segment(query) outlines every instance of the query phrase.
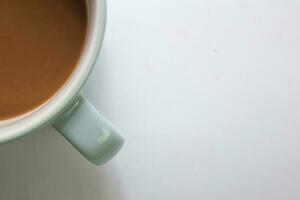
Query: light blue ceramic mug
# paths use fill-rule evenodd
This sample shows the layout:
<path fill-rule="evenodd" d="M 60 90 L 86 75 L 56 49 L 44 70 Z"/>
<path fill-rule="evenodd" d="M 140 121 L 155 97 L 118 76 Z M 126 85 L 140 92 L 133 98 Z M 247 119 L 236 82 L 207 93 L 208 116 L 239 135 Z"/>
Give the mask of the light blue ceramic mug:
<path fill-rule="evenodd" d="M 42 106 L 33 111 L 15 119 L 0 122 L 0 143 L 8 142 L 34 132 L 45 126 L 52 125 L 82 153 L 88 160 L 97 165 L 101 165 L 113 157 L 120 149 L 123 143 L 123 138 L 117 132 L 89 102 L 87 99 L 80 94 L 81 89 L 86 81 L 94 66 L 102 44 L 104 34 L 106 19 L 106 5 L 105 0 L 87 0 L 88 10 L 88 30 L 86 43 L 81 57 L 75 71 L 68 81 L 58 93 Z"/>

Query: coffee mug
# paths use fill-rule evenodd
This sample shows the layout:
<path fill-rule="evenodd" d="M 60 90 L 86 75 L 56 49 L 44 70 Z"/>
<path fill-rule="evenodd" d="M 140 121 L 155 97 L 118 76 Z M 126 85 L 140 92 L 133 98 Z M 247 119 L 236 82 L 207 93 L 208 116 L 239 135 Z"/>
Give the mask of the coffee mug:
<path fill-rule="evenodd" d="M 5 143 L 37 131 L 43 127 L 51 125 L 56 129 L 83 155 L 90 161 L 96 165 L 100 165 L 111 159 L 120 149 L 123 144 L 123 138 L 112 126 L 92 105 L 87 99 L 80 94 L 80 92 L 93 68 L 101 48 L 104 35 L 106 20 L 106 4 L 105 0 L 87 0 L 88 14 L 88 31 L 84 49 L 81 57 L 73 74 L 58 93 L 46 103 L 37 109 L 17 119 L 10 121 L 0 123 L 0 143 Z"/>

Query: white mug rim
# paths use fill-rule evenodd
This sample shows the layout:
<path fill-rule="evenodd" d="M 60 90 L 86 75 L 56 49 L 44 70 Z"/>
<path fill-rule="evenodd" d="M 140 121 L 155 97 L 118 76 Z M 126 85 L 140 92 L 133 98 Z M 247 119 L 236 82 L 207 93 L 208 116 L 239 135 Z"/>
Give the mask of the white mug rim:
<path fill-rule="evenodd" d="M 17 120 L 11 123 L 8 123 L 0 126 L 0 143 L 4 143 L 18 138 L 30 133 L 39 128 L 49 124 L 70 104 L 80 91 L 90 74 L 94 66 L 101 48 L 104 36 L 106 21 L 106 0 L 88 0 L 89 20 L 88 31 L 85 46 L 80 59 L 73 74 L 56 95 L 40 108 L 24 117 Z"/>

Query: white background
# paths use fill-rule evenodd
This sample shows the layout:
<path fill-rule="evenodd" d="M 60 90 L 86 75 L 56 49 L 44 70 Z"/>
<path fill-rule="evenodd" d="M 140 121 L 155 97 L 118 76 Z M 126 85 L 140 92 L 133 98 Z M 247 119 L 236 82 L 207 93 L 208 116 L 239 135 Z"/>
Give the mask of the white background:
<path fill-rule="evenodd" d="M 58 134 L 51 128 L 47 128 L 40 133 L 0 147 L 0 200 L 7 200 L 177 200 L 300 200 L 300 194 L 300 34 L 300 0 L 108 0 L 108 27 L 103 49 L 96 68 L 87 85 L 84 92 L 92 101 L 123 133 L 126 138 L 126 144 L 121 152 L 107 165 L 100 167 L 93 166 L 84 159 Z"/>

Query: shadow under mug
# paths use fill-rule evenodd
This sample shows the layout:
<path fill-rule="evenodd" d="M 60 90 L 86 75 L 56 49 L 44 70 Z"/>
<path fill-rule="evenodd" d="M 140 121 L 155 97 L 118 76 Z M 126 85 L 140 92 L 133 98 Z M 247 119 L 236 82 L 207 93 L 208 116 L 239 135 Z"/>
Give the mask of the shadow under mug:
<path fill-rule="evenodd" d="M 93 68 L 101 48 L 105 30 L 106 20 L 106 4 L 105 0 L 87 0 L 88 14 L 88 27 L 86 43 L 80 59 L 73 74 L 58 93 L 46 103 L 36 110 L 17 119 L 0 125 L 0 143 L 5 143 L 34 132 L 40 128 L 51 125 L 59 131 L 83 155 L 90 161 L 96 165 L 100 165 L 111 159 L 121 148 L 124 141 L 122 137 L 112 126 L 92 105 L 87 99 L 80 94 L 81 90 Z"/>

